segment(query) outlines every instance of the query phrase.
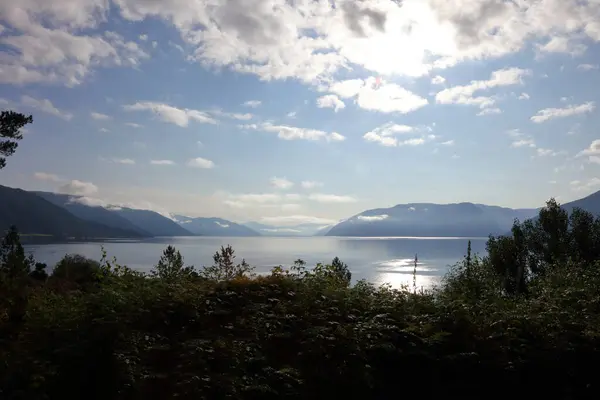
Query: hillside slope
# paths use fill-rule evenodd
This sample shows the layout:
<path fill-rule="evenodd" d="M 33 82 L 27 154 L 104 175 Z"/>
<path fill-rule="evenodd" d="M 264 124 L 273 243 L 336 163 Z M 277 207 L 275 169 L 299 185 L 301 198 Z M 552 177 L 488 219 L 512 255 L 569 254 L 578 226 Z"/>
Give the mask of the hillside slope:
<path fill-rule="evenodd" d="M 148 210 L 142 210 L 127 208 L 118 208 L 110 211 L 126 219 L 139 228 L 149 233 L 153 236 L 195 236 L 193 233 L 177 224 L 176 222 L 156 212 Z"/>
<path fill-rule="evenodd" d="M 127 219 L 114 212 L 103 207 L 86 205 L 79 202 L 80 196 L 74 196 L 48 192 L 32 192 L 56 205 L 64 208 L 72 214 L 81 219 L 98 223 L 111 227 L 135 232 L 139 235 L 144 236 L 152 236 L 150 233 L 140 228 Z"/>
<path fill-rule="evenodd" d="M 5 230 L 11 225 L 16 225 L 22 234 L 34 234 L 49 235 L 58 238 L 74 237 L 79 238 L 108 238 L 141 237 L 139 233 L 132 231 L 112 227 L 78 218 L 65 209 L 52 203 L 33 193 L 0 185 L 0 229 Z"/>

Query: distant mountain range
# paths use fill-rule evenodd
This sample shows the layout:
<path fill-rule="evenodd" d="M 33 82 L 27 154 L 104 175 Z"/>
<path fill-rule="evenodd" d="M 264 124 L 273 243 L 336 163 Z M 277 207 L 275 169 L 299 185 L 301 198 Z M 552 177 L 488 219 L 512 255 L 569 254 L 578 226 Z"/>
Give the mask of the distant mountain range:
<path fill-rule="evenodd" d="M 179 215 L 172 215 L 173 218 L 179 226 L 183 227 L 194 235 L 211 236 L 248 237 L 246 236 L 260 236 L 260 234 L 251 228 L 247 226 L 219 218 L 210 218 L 198 217 L 196 218 Z"/>
<path fill-rule="evenodd" d="M 525 220 L 536 216 L 540 209 L 514 209 L 470 203 L 444 204 L 422 203 L 401 204 L 388 208 L 380 208 L 365 211 L 334 225 L 302 224 L 284 227 L 268 225 L 257 222 L 237 223 L 219 218 L 191 217 L 180 215 L 163 215 L 153 211 L 90 204 L 84 197 L 38 191 L 30 192 L 0 185 L 0 230 L 14 224 L 28 237 L 50 237 L 56 240 L 106 238 L 137 238 L 163 236 L 226 236 L 230 237 L 269 236 L 339 236 L 372 237 L 408 236 L 419 237 L 484 237 L 490 234 L 496 235 L 508 233 L 515 218 Z M 578 207 L 600 216 L 600 191 L 583 198 L 561 206 L 569 211 Z"/>
<path fill-rule="evenodd" d="M 243 224 L 264 236 L 323 236 L 331 226 L 323 226 L 323 224 L 300 224 L 292 226 L 284 226 L 286 227 L 268 225 L 256 222 L 248 222 Z"/>
<path fill-rule="evenodd" d="M 397 205 L 393 207 L 368 210 L 352 217 L 334 226 L 327 232 L 327 236 L 355 236 L 378 237 L 403 236 L 426 237 L 484 237 L 490 234 L 501 234 L 510 229 L 515 218 L 527 219 L 537 215 L 538 209 L 514 209 L 470 203 L 446 204 L 442 205 L 430 203 L 412 203 Z"/>

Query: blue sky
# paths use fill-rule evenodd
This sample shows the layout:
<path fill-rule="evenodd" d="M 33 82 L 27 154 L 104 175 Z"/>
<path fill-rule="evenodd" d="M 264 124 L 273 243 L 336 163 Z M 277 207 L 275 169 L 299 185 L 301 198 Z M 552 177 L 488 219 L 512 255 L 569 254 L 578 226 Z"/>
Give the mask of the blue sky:
<path fill-rule="evenodd" d="M 600 81 L 600 5 L 597 1 L 545 0 L 526 2 L 413 0 L 352 2 L 261 0 L 212 1 L 142 0 L 25 0 L 0 3 L 0 107 L 34 115 L 17 152 L 0 173 L 1 185 L 82 195 L 89 204 L 120 204 L 194 216 L 217 216 L 238 221 L 254 220 L 281 226 L 304 222 L 329 223 L 367 209 L 411 202 L 443 203 L 465 201 L 514 207 L 537 207 L 553 195 L 564 203 L 600 189 L 599 93 Z"/>

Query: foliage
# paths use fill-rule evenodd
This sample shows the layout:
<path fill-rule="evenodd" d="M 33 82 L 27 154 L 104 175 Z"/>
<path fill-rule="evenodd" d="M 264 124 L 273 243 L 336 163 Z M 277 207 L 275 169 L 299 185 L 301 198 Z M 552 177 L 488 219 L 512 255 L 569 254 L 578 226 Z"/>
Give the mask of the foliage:
<path fill-rule="evenodd" d="M 64 280 L 72 282 L 82 286 L 86 286 L 99 282 L 100 264 L 99 262 L 77 254 L 67 254 L 57 263 L 52 272 L 51 278 Z"/>
<path fill-rule="evenodd" d="M 221 246 L 220 251 L 218 251 L 214 254 L 213 259 L 214 264 L 208 267 L 204 267 L 200 272 L 200 275 L 206 279 L 216 281 L 228 281 L 246 276 L 251 276 L 253 269 L 243 258 L 241 263 L 235 265 L 235 251 L 229 244 L 225 247 Z"/>
<path fill-rule="evenodd" d="M 6 139 L 4 140 L 0 140 L 0 170 L 6 166 L 6 157 L 13 155 L 18 146 L 18 141 L 22 140 L 23 136 L 21 130 L 25 126 L 33 122 L 32 115 L 28 116 L 12 111 L 0 111 L 0 139 Z"/>
<path fill-rule="evenodd" d="M 516 222 L 510 236 L 489 239 L 487 257 L 471 254 L 470 245 L 463 260 L 452 267 L 440 286 L 431 290 L 395 289 L 359 281 L 350 286 L 351 276 L 348 266 L 339 259 L 310 268 L 300 259 L 289 268 L 278 266 L 268 275 L 255 277 L 246 261 L 236 264 L 232 246 L 223 247 L 214 255 L 214 265 L 194 273 L 174 247 L 168 246 L 152 273 L 145 275 L 108 259 L 103 249 L 101 263 L 93 263 L 81 256 L 65 256 L 46 283 L 24 278 L 26 270 L 9 263 L 31 263 L 21 256 L 16 230 L 9 231 L 2 247 L 2 277 L 21 270 L 21 291 L 8 292 L 11 301 L 0 303 L 0 398 L 5 399 L 88 398 L 109 399 L 322 399 L 343 398 L 385 399 L 398 397 L 403 382 L 421 398 L 512 398 L 527 394 L 549 399 L 599 398 L 600 390 L 594 367 L 600 360 L 600 261 L 594 258 L 599 244 L 597 220 L 579 212 L 569 215 L 566 230 L 564 214 L 552 204 L 540 214 L 542 221 Z M 66 287 L 55 283 L 78 278 L 92 286 Z"/>
<path fill-rule="evenodd" d="M 173 246 L 169 245 L 163 252 L 163 254 L 160 258 L 159 262 L 151 272 L 152 276 L 168 281 L 176 280 L 185 277 L 197 276 L 193 266 L 185 266 L 182 255 Z"/>

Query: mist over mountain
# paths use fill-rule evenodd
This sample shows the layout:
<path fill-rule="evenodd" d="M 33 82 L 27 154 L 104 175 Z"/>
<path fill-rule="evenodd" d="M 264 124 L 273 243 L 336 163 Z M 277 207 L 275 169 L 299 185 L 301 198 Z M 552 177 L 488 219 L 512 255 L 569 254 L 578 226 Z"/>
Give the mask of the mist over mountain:
<path fill-rule="evenodd" d="M 43 235 L 57 239 L 78 238 L 133 238 L 143 236 L 138 230 L 125 227 L 111 226 L 80 218 L 64 208 L 34 193 L 4 186 L 0 186 L 0 225 L 5 229 L 15 224 L 23 235 Z"/>
<path fill-rule="evenodd" d="M 262 234 L 247 226 L 220 218 L 212 218 L 198 217 L 194 218 L 181 215 L 172 215 L 172 218 L 182 227 L 196 235 L 209 236 L 227 236 L 236 237 L 259 236 Z"/>
<path fill-rule="evenodd" d="M 316 224 L 308 223 L 289 226 L 276 226 L 251 221 L 243 224 L 264 236 L 321 236 L 320 233 L 323 229 L 328 227 L 321 224 Z"/>

